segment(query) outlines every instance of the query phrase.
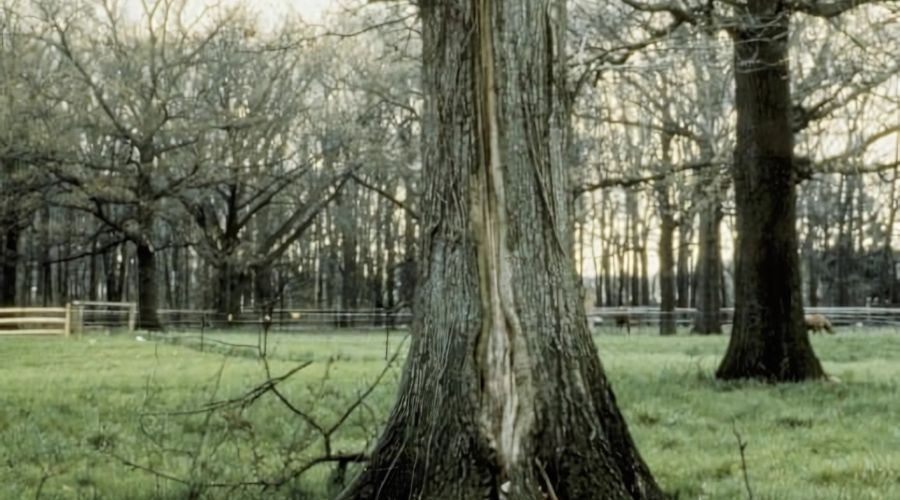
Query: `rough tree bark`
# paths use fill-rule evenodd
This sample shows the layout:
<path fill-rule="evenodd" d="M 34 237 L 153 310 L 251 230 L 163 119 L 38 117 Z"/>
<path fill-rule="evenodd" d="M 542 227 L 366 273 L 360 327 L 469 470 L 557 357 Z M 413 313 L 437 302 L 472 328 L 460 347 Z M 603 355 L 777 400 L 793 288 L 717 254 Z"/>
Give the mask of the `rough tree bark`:
<path fill-rule="evenodd" d="M 792 161 L 793 149 L 788 51 L 789 14 L 783 3 L 766 0 L 749 0 L 743 25 L 733 33 L 734 43 L 737 119 L 737 140 L 733 173 L 735 186 L 737 237 L 735 284 L 735 310 L 732 334 L 727 352 L 716 374 L 719 379 L 755 378 L 775 382 L 823 378 L 824 372 L 814 353 L 804 326 L 796 222 L 795 174 Z"/>
<path fill-rule="evenodd" d="M 617 406 L 589 333 L 568 249 L 568 207 L 564 160 L 568 123 L 563 100 L 564 74 L 565 1 L 526 0 L 447 0 L 421 2 L 425 71 L 423 242 L 411 346 L 395 406 L 367 467 L 343 494 L 342 499 L 421 499 L 662 498 L 662 494 L 637 451 Z"/>

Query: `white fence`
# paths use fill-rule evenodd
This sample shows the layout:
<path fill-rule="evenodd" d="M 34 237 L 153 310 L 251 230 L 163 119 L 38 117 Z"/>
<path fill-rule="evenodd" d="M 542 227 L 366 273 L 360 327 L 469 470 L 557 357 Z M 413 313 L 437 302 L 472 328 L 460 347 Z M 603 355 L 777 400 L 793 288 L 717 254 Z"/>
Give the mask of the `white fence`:
<path fill-rule="evenodd" d="M 134 332 L 137 316 L 137 304 L 132 302 L 108 302 L 86 301 L 75 301 L 71 303 L 72 315 L 72 325 L 73 331 L 80 333 L 85 331 L 102 329 L 106 330 L 123 329 Z"/>
<path fill-rule="evenodd" d="M 675 312 L 667 313 L 661 312 L 658 307 L 606 307 L 602 308 L 591 308 L 587 312 L 590 323 L 594 326 L 620 326 L 626 323 L 625 317 L 628 325 L 658 325 L 665 315 L 674 316 L 676 323 L 680 326 L 688 326 L 692 325 L 697 314 L 697 310 L 693 308 L 676 308 Z M 833 325 L 892 326 L 900 326 L 900 307 L 894 308 L 859 307 L 805 307 L 804 314 L 820 314 L 828 317 Z M 734 308 L 721 308 L 720 313 L 720 319 L 723 325 L 732 323 Z"/>
<path fill-rule="evenodd" d="M 275 309 L 267 314 L 257 311 L 245 311 L 233 316 L 209 310 L 176 310 L 162 309 L 157 312 L 164 327 L 174 330 L 263 328 L 266 324 L 274 330 L 293 331 L 332 329 L 401 328 L 408 326 L 413 318 L 410 310 L 360 309 L 308 309 Z M 88 331 L 104 330 L 135 331 L 138 307 L 133 303 L 118 303 L 77 301 L 62 307 L 29 307 L 0 309 L 0 335 L 66 335 Z M 586 312 L 590 323 L 593 327 L 608 328 L 658 325 L 664 314 L 674 316 L 677 326 L 686 327 L 693 325 L 697 311 L 692 308 L 678 308 L 673 313 L 662 313 L 658 307 L 614 307 L 610 308 L 591 308 Z M 836 326 L 857 325 L 867 327 L 889 326 L 900 328 L 900 308 L 852 307 L 805 308 L 805 314 L 823 314 Z M 723 325 L 731 324 L 734 308 L 722 308 L 720 319 Z"/>
<path fill-rule="evenodd" d="M 10 308 L 0 308 L 0 335 L 59 335 L 68 336 L 71 332 L 71 326 L 72 310 L 70 305 L 63 307 L 32 307 Z"/>

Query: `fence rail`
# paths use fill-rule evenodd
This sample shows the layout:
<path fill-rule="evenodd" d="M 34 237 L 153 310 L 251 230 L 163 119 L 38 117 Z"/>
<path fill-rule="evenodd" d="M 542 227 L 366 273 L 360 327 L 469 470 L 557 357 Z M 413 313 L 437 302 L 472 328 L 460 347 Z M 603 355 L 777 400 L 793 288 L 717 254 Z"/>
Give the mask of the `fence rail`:
<path fill-rule="evenodd" d="M 72 307 L 68 305 L 64 307 L 33 307 L 11 308 L 0 308 L 0 335 L 58 335 L 69 336 L 71 332 Z"/>
<path fill-rule="evenodd" d="M 328 328 L 400 328 L 409 326 L 413 320 L 411 310 L 363 309 L 350 310 L 297 308 L 272 310 L 266 313 L 247 309 L 237 314 L 225 314 L 210 310 L 181 310 L 159 309 L 158 313 L 163 325 L 168 329 L 234 329 L 260 328 L 265 325 L 280 331 L 298 331 Z M 75 301 L 64 307 L 36 307 L 0 308 L 0 335 L 67 335 L 93 330 L 120 330 L 135 331 L 138 307 L 133 303 L 87 302 Z M 607 328 L 658 325 L 664 317 L 674 317 L 677 326 L 687 327 L 693 324 L 698 310 L 691 308 L 679 308 L 669 313 L 663 313 L 656 307 L 608 307 L 587 309 L 587 316 L 592 327 Z M 900 328 L 900 307 L 807 307 L 805 314 L 823 314 L 836 326 L 891 326 Z M 731 324 L 734 308 L 722 308 L 720 312 L 720 320 L 723 325 Z"/>
<path fill-rule="evenodd" d="M 664 313 L 657 307 L 604 307 L 588 309 L 587 314 L 589 320 L 593 326 L 605 326 L 616 325 L 620 326 L 626 323 L 632 326 L 637 325 L 658 325 L 663 317 L 674 317 L 676 322 L 680 326 L 687 326 L 692 325 L 698 312 L 695 308 L 676 308 L 674 312 Z M 900 307 L 892 308 L 880 307 L 807 307 L 803 310 L 805 315 L 820 314 L 827 317 L 834 325 L 841 326 L 853 325 L 868 326 L 900 326 Z M 721 308 L 720 313 L 720 320 L 723 325 L 731 324 L 735 308 Z"/>
<path fill-rule="evenodd" d="M 73 318 L 73 331 L 80 333 L 87 330 L 125 328 L 129 331 L 134 331 L 137 317 L 137 304 L 132 302 L 75 301 L 71 303 Z"/>

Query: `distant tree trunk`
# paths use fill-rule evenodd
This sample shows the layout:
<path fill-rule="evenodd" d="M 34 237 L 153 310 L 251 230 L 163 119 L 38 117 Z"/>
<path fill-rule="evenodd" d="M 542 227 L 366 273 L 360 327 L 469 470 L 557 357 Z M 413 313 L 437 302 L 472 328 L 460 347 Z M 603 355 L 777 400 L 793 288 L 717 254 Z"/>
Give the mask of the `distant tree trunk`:
<path fill-rule="evenodd" d="M 171 283 L 171 307 L 174 309 L 184 309 L 184 305 L 182 302 L 182 288 L 189 283 L 189 276 L 182 273 L 183 267 L 181 263 L 183 255 L 186 251 L 180 246 L 175 246 L 172 251 L 170 262 L 171 266 L 170 270 L 173 283 Z"/>
<path fill-rule="evenodd" d="M 183 277 L 183 283 L 180 284 L 181 307 L 188 310 L 194 308 L 194 303 L 191 299 L 192 294 L 196 291 L 200 283 L 206 283 L 206 281 L 200 280 L 194 271 L 192 271 L 192 251 L 191 247 L 186 247 L 184 251 L 182 275 Z M 207 308 L 204 306 L 198 308 Z M 202 266 L 197 266 L 198 269 Z M 202 291 L 200 295 L 202 298 Z"/>
<path fill-rule="evenodd" d="M 852 257 L 853 207 L 853 191 L 850 180 L 842 176 L 839 185 L 839 228 L 837 241 L 836 276 L 836 286 L 837 292 L 836 305 L 844 307 L 851 305 L 849 282 L 849 268 Z"/>
<path fill-rule="evenodd" d="M 670 194 L 670 179 L 664 179 L 657 182 L 655 186 L 660 221 L 659 258 L 660 269 L 659 274 L 660 296 L 660 320 L 659 329 L 660 335 L 673 335 L 677 333 L 677 326 L 675 312 L 676 294 L 674 244 L 674 233 L 677 227 L 676 217 Z M 671 153 L 672 137 L 669 133 L 663 136 L 662 144 L 663 164 L 668 168 L 672 167 Z"/>
<path fill-rule="evenodd" d="M 395 305 L 396 282 L 392 278 L 392 274 L 397 264 L 397 243 L 395 240 L 395 233 L 397 229 L 394 224 L 393 212 L 392 207 L 385 207 L 382 223 L 385 231 L 385 243 L 386 259 L 384 273 L 384 291 L 383 295 L 384 305 L 387 309 L 393 309 Z"/>
<path fill-rule="evenodd" d="M 677 308 L 688 308 L 691 302 L 690 297 L 691 272 L 690 255 L 690 248 L 693 235 L 693 214 L 689 213 L 685 213 L 682 217 L 681 224 L 679 225 L 677 255 L 676 270 L 676 289 L 677 293 L 676 304 Z"/>
<path fill-rule="evenodd" d="M 123 243 L 115 247 L 104 255 L 104 268 L 106 272 L 106 300 L 113 302 L 119 302 L 125 300 L 125 289 L 127 282 L 126 278 L 128 259 L 127 245 Z"/>
<path fill-rule="evenodd" d="M 137 328 L 144 330 L 162 330 L 162 325 L 157 314 L 158 304 L 158 295 L 159 289 L 156 262 L 156 253 L 149 243 L 143 242 L 136 242 L 136 248 L 138 279 L 138 309 Z"/>
<path fill-rule="evenodd" d="M 702 334 L 715 334 L 722 333 L 720 317 L 722 296 L 722 264 L 720 244 L 720 225 L 722 218 L 721 204 L 717 193 L 709 193 L 700 211 L 699 234 L 699 252 L 697 266 L 697 285 L 695 293 L 697 310 L 692 332 Z"/>
<path fill-rule="evenodd" d="M 749 0 L 745 22 L 734 34 L 737 123 L 737 140 L 733 173 L 734 177 L 738 236 L 736 254 L 734 325 L 727 352 L 716 374 L 719 379 L 755 378 L 770 381 L 797 381 L 824 377 L 824 372 L 814 353 L 804 326 L 796 222 L 796 198 L 792 132 L 788 43 L 789 15 L 784 3 L 765 0 Z"/>
<path fill-rule="evenodd" d="M 105 292 L 104 296 L 106 301 L 115 302 L 119 300 L 116 288 L 116 280 L 117 262 L 115 256 L 118 252 L 118 246 L 107 250 L 102 256 L 102 261 L 104 273 L 104 288 Z"/>
<path fill-rule="evenodd" d="M 95 239 L 91 244 L 91 255 L 89 258 L 89 268 L 88 287 L 89 287 L 87 296 L 89 301 L 98 301 L 99 272 L 98 274 L 98 255 L 99 247 L 98 243 Z"/>
<path fill-rule="evenodd" d="M 149 172 L 153 172 L 152 163 L 154 155 L 142 149 L 140 153 L 142 160 L 146 162 L 135 179 L 135 195 L 139 200 L 136 217 L 137 221 L 137 228 L 130 236 L 136 247 L 137 277 L 137 305 L 138 311 L 137 328 L 144 330 L 162 330 L 162 325 L 158 317 L 159 301 L 159 275 L 157 265 L 156 250 L 152 243 L 155 235 L 157 215 L 155 211 L 155 205 L 153 183 Z"/>
<path fill-rule="evenodd" d="M 70 297 L 71 278 L 70 274 L 71 268 L 76 267 L 69 259 L 57 264 L 57 271 L 59 298 L 59 303 L 64 304 L 68 302 Z M 72 253 L 72 229 L 76 223 L 74 215 L 74 211 L 66 210 L 62 218 L 63 226 L 61 231 L 63 239 L 61 246 L 59 257 L 69 257 Z"/>
<path fill-rule="evenodd" d="M 0 246 L 0 307 L 6 306 L 13 307 L 16 302 L 18 258 L 20 231 L 18 221 L 14 220 L 6 220 L 4 224 L 0 224 L 0 228 L 5 227 L 5 234 L 0 235 L 0 242 L 2 242 L 2 246 Z"/>
<path fill-rule="evenodd" d="M 815 231 L 812 226 L 812 222 L 808 220 L 807 234 L 803 244 L 804 252 L 806 260 L 807 301 L 811 307 L 818 307 L 818 286 L 819 278 L 818 261 L 822 257 L 816 254 L 815 245 Z"/>
<path fill-rule="evenodd" d="M 628 269 L 626 264 L 627 250 L 627 245 L 616 239 L 616 283 L 617 287 L 616 292 L 616 297 L 615 305 L 620 306 L 624 306 L 626 303 L 626 286 L 628 282 Z"/>
<path fill-rule="evenodd" d="M 626 194 L 626 204 L 628 212 L 628 226 L 630 234 L 630 245 L 631 267 L 629 275 L 629 287 L 631 298 L 630 303 L 633 307 L 641 305 L 640 282 L 640 250 L 641 244 L 639 230 L 639 216 L 638 211 L 637 196 L 635 192 L 629 190 Z"/>
<path fill-rule="evenodd" d="M 358 299 L 360 292 L 364 290 L 364 285 L 359 268 L 359 256 L 357 244 L 357 233 L 361 230 L 357 224 L 356 211 L 349 193 L 341 207 L 340 214 L 345 219 L 339 222 L 341 230 L 341 297 L 342 309 L 352 311 L 358 308 Z"/>
<path fill-rule="evenodd" d="M 889 214 L 888 222 L 886 226 L 882 266 L 883 266 L 882 279 L 888 282 L 882 284 L 883 294 L 882 299 L 895 304 L 898 300 L 900 292 L 897 281 L 900 279 L 896 274 L 896 266 L 894 260 L 893 237 L 897 213 L 900 208 L 900 202 L 898 202 L 897 189 L 897 179 L 900 168 L 894 168 L 891 188 Z M 900 146 L 898 146 L 897 151 L 898 160 L 900 160 Z"/>
<path fill-rule="evenodd" d="M 565 14 L 563 1 L 481 0 L 446 0 L 421 3 L 426 101 L 423 123 L 425 192 L 423 199 L 422 279 L 416 294 L 416 320 L 396 405 L 367 466 L 341 498 L 403 500 L 507 498 L 521 500 L 549 498 L 655 499 L 664 497 L 635 448 L 597 356 L 577 289 L 570 247 L 569 203 L 565 172 L 567 120 L 563 100 L 564 76 Z"/>
<path fill-rule="evenodd" d="M 229 262 L 224 262 L 216 266 L 216 273 L 215 278 L 217 281 L 216 293 L 213 294 L 216 311 L 221 314 L 226 315 L 230 314 L 236 317 L 241 311 L 241 298 L 245 292 L 243 285 L 246 281 L 245 273 L 238 270 L 235 265 Z"/>
<path fill-rule="evenodd" d="M 51 233 L 50 222 L 51 218 L 49 206 L 44 206 L 39 212 L 38 220 L 39 242 L 38 257 L 39 261 L 38 276 L 38 288 L 39 302 L 42 306 L 46 307 L 51 305 L 53 288 L 52 275 L 51 252 Z"/>
<path fill-rule="evenodd" d="M 396 281 L 399 288 L 397 295 L 400 302 L 404 303 L 406 307 L 413 308 L 415 304 L 414 299 L 416 286 L 418 281 L 419 243 L 416 236 L 416 232 L 419 222 L 411 217 L 408 212 L 406 216 L 404 230 L 404 260 L 400 265 L 404 271 L 400 274 L 404 278 Z M 414 187 L 410 185 L 406 188 L 411 190 Z"/>
<path fill-rule="evenodd" d="M 170 309 L 175 309 L 174 300 L 174 291 L 173 268 L 170 256 L 164 254 L 162 255 L 163 259 L 163 288 L 164 292 L 165 308 Z"/>
<path fill-rule="evenodd" d="M 651 304 L 651 292 L 649 270 L 649 261 L 648 248 L 649 232 L 646 228 L 641 235 L 641 245 L 638 254 L 640 262 L 640 305 L 647 306 Z M 646 226 L 649 230 L 649 225 Z"/>
<path fill-rule="evenodd" d="M 275 275 L 272 264 L 267 260 L 256 264 L 253 269 L 253 284 L 255 292 L 255 306 L 258 311 L 266 311 L 274 306 L 278 294 L 275 285 Z"/>
<path fill-rule="evenodd" d="M 601 256 L 601 267 L 603 278 L 603 286 L 605 298 L 603 305 L 608 307 L 614 305 L 615 289 L 614 276 L 612 266 L 612 250 L 613 240 L 611 235 L 612 229 L 609 223 L 609 213 L 607 200 L 604 198 L 603 209 L 603 213 L 599 216 L 602 223 L 601 230 L 602 241 Z"/>
<path fill-rule="evenodd" d="M 660 269 L 659 273 L 660 293 L 661 300 L 660 307 L 660 335 L 674 335 L 676 331 L 675 300 L 676 296 L 673 243 L 676 226 L 676 221 L 667 200 L 665 209 L 660 210 L 661 225 L 660 227 L 659 260 Z"/>
<path fill-rule="evenodd" d="M 314 230 L 314 239 L 315 277 L 313 304 L 317 307 L 322 307 L 325 303 L 325 256 L 322 243 L 326 240 L 323 236 L 325 232 L 324 228 L 326 225 L 325 221 L 329 211 L 325 209 L 319 219 Z"/>
<path fill-rule="evenodd" d="M 24 239 L 24 244 L 25 248 L 20 257 L 21 268 L 21 272 L 18 276 L 19 285 L 18 298 L 18 304 L 26 307 L 32 305 L 35 299 L 33 292 L 33 283 L 35 271 L 34 255 L 35 255 L 35 238 L 31 236 Z"/>
<path fill-rule="evenodd" d="M 8 200 L 0 200 L 0 307 L 11 306 L 15 304 L 16 284 L 16 264 L 18 252 L 18 235 L 16 218 L 12 213 L 15 207 L 7 207 Z M 12 177 L 13 169 L 11 162 L 7 162 L 0 159 L 0 174 L 4 177 L 0 182 L 0 187 L 5 190 L 0 192 L 0 196 L 11 198 L 11 193 L 4 192 L 11 187 L 5 186 L 3 181 Z"/>

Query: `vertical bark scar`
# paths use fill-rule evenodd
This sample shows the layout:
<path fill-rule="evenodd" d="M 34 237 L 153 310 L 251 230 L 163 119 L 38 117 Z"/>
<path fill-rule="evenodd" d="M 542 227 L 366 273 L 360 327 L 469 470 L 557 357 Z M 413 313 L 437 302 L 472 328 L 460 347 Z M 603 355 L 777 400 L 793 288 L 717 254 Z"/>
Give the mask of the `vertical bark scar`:
<path fill-rule="evenodd" d="M 475 90 L 478 124 L 480 154 L 472 215 L 478 241 L 480 289 L 485 313 L 479 343 L 479 364 L 483 381 L 482 406 L 482 427 L 495 450 L 502 468 L 506 471 L 521 458 L 523 439 L 532 419 L 530 415 L 530 384 L 527 366 L 528 356 L 520 319 L 516 311 L 513 288 L 513 257 L 509 247 L 505 184 L 498 115 L 497 88 L 492 30 L 492 18 L 491 1 L 480 0 L 476 8 L 478 63 Z"/>

